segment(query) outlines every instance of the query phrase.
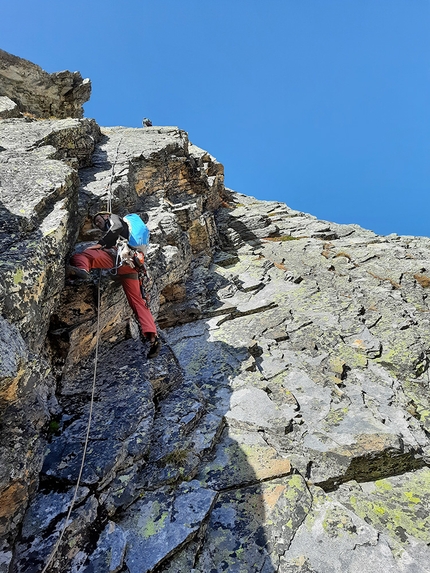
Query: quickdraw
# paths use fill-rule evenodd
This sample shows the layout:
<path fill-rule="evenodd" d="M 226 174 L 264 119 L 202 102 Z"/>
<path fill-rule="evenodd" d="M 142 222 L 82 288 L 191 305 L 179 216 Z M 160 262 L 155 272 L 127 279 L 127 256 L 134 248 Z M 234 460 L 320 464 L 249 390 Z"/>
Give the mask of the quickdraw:
<path fill-rule="evenodd" d="M 121 266 L 125 264 L 135 269 L 134 258 L 134 251 L 129 245 L 126 239 L 122 237 L 118 237 L 116 245 L 117 247 L 117 254 L 116 267 Z M 120 262 L 120 265 L 117 263 Z"/>
<path fill-rule="evenodd" d="M 149 291 L 152 285 L 152 280 L 147 270 L 145 263 L 144 262 L 138 270 L 138 275 L 140 284 L 140 288 L 142 297 L 146 305 L 149 309 L 149 304 L 150 298 Z"/>

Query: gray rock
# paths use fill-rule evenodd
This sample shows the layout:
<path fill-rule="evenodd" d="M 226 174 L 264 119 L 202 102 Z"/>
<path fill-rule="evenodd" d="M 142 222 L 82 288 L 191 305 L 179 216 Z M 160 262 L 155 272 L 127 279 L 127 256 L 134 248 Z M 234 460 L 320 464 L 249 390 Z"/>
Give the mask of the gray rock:
<path fill-rule="evenodd" d="M 15 556 L 15 566 L 17 570 L 23 570 L 33 573 L 40 571 L 50 560 L 51 564 L 50 568 L 55 571 L 61 571 L 64 562 L 68 564 L 79 552 L 79 548 L 90 533 L 92 525 L 97 517 L 98 503 L 94 496 L 90 496 L 80 505 L 75 506 L 66 525 L 66 512 L 69 508 L 72 496 L 70 491 L 67 496 L 63 496 L 64 502 L 58 497 L 51 498 L 53 505 L 49 510 L 53 514 L 49 516 L 43 516 L 48 510 L 48 506 L 44 502 L 36 510 L 32 515 L 33 521 L 30 527 L 35 527 L 40 518 L 42 525 L 46 525 L 48 520 L 52 518 L 51 527 L 42 531 L 38 529 L 38 535 L 32 535 L 22 538 L 17 546 Z M 53 551 L 62 533 L 64 535 L 56 552 Z M 54 514 L 57 509 L 60 513 L 54 518 Z M 36 508 L 40 499 L 36 498 Z"/>
<path fill-rule="evenodd" d="M 229 424 L 243 426 L 247 427 L 252 426 L 256 429 L 265 428 L 275 431 L 284 432 L 285 428 L 289 426 L 294 415 L 294 409 L 287 405 L 280 409 L 270 399 L 266 392 L 257 388 L 244 387 L 232 393 L 229 412 L 226 415 L 226 419 Z"/>
<path fill-rule="evenodd" d="M 0 58 L 1 96 L 6 96 L 16 102 L 22 112 L 28 113 L 37 117 L 45 118 L 54 117 L 60 118 L 71 117 L 82 117 L 83 113 L 82 105 L 90 98 L 91 84 L 88 79 L 83 80 L 79 72 L 71 72 L 65 71 L 49 74 L 34 64 L 0 49 Z"/>
<path fill-rule="evenodd" d="M 154 412 L 152 387 L 144 376 L 144 360 L 135 355 L 139 352 L 139 347 L 132 341 L 118 346 L 115 352 L 101 358 L 99 367 L 98 380 L 95 390 L 96 407 L 94 410 L 87 454 L 81 480 L 82 484 L 106 484 L 118 469 L 130 464 L 132 459 L 137 461 L 146 453 L 149 446 L 149 432 L 152 426 Z M 78 476 L 87 429 L 89 406 L 88 401 L 91 394 L 91 372 L 84 372 L 76 381 L 80 388 L 81 397 L 88 396 L 82 408 L 67 408 L 66 411 L 71 418 L 60 436 L 54 439 L 48 446 L 42 470 L 46 475 L 74 483 Z M 134 400 L 128 399 L 131 394 Z"/>
<path fill-rule="evenodd" d="M 9 98 L 5 96 L 0 96 L 0 119 L 4 119 L 14 117 L 18 117 L 20 114 L 17 104 Z"/>
<path fill-rule="evenodd" d="M 321 573 L 344 572 L 372 572 L 377 567 L 385 571 L 400 571 L 386 540 L 380 538 L 376 530 L 340 504 L 333 501 L 328 500 L 322 503 L 315 504 L 312 510 L 296 534 L 290 546 L 281 559 L 280 569 L 284 571 L 303 571 L 304 567 Z"/>
<path fill-rule="evenodd" d="M 53 492 L 47 495 L 42 494 L 38 494 L 35 498 L 31 507 L 26 514 L 22 527 L 22 538 L 25 539 L 33 538 L 42 531 L 48 530 L 52 524 L 58 521 L 58 517 L 66 515 L 74 497 L 75 491 L 71 489 L 64 494 L 57 493 Z M 89 496 L 89 488 L 79 488 L 74 502 L 79 505 Z"/>
<path fill-rule="evenodd" d="M 167 491 L 146 494 L 119 522 L 127 537 L 127 547 L 125 561 L 130 573 L 140 573 L 152 571 L 193 536 L 199 529 L 212 508 L 216 495 L 213 491 L 199 487 L 198 482 L 193 481 L 180 485 L 175 493 L 171 494 Z"/>
<path fill-rule="evenodd" d="M 296 475 L 280 480 L 275 480 L 258 485 L 223 493 L 218 499 L 211 516 L 206 534 L 204 548 L 198 555 L 195 567 L 195 572 L 202 573 L 223 567 L 229 571 L 240 571 L 246 568 L 250 571 L 262 571 L 269 573 L 279 570 L 279 558 L 286 550 L 309 510 L 311 503 L 310 496 L 303 481 Z"/>
<path fill-rule="evenodd" d="M 123 568 L 127 539 L 126 535 L 123 529 L 113 522 L 108 522 L 100 537 L 97 548 L 91 556 L 89 564 L 78 569 L 82 573 L 117 573 Z"/>

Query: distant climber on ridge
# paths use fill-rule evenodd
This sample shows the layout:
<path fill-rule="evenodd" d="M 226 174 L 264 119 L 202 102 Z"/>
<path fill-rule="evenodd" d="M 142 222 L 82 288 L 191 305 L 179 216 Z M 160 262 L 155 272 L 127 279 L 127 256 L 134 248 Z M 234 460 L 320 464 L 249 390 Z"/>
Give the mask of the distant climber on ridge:
<path fill-rule="evenodd" d="M 139 257 L 143 260 L 143 248 L 135 247 L 136 251 L 133 250 L 133 246 L 136 242 L 131 224 L 132 220 L 137 221 L 137 226 L 141 225 L 147 241 L 149 233 L 145 224 L 138 215 L 132 214 L 123 218 L 108 212 L 100 212 L 93 216 L 93 222 L 104 234 L 97 244 L 90 246 L 81 253 L 74 254 L 71 258 L 67 271 L 67 276 L 85 279 L 90 278 L 89 270 L 94 269 L 113 269 L 116 265 L 118 250 L 118 240 L 123 242 L 126 251 L 132 254 L 140 250 Z M 150 343 L 150 348 L 146 358 L 154 358 L 159 354 L 161 347 L 161 342 L 157 334 L 157 330 L 154 319 L 145 300 L 142 295 L 139 280 L 138 271 L 127 263 L 134 264 L 129 255 L 116 270 L 118 279 L 120 280 L 129 304 L 138 320 L 142 334 Z"/>
<path fill-rule="evenodd" d="M 148 127 L 152 126 L 152 121 L 149 119 L 145 117 L 144 117 L 142 121 L 142 126 L 144 127 Z"/>

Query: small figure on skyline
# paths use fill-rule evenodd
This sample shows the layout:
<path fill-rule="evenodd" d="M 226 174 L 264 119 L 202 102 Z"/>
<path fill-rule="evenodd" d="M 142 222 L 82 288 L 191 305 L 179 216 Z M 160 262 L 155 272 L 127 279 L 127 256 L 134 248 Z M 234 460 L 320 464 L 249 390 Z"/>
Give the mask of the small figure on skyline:
<path fill-rule="evenodd" d="M 152 126 L 152 121 L 149 119 L 145 117 L 144 117 L 142 121 L 142 126 L 144 127 L 148 127 Z"/>

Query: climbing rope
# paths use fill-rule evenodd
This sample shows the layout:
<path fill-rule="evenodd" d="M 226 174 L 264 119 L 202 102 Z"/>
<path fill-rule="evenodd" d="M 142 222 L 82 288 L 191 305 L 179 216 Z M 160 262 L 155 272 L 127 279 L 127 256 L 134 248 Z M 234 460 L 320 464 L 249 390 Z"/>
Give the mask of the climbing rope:
<path fill-rule="evenodd" d="M 112 165 L 110 179 L 108 186 L 107 208 L 105 209 L 110 213 L 112 213 L 112 186 L 115 168 L 115 166 L 117 162 L 119 150 L 120 145 L 122 141 L 122 136 L 119 141 L 116 149 L 116 153 L 114 161 Z"/>
<path fill-rule="evenodd" d="M 100 272 L 99 277 L 97 299 L 97 320 L 96 339 L 93 380 L 87 428 L 81 464 L 76 484 L 73 498 L 66 517 L 65 522 L 60 535 L 50 555 L 46 564 L 41 573 L 46 573 L 59 547 L 70 519 L 70 516 L 74 507 L 83 471 L 84 465 L 89 439 L 95 392 L 96 375 L 97 371 L 98 354 L 100 327 L 100 289 L 102 272 Z"/>

